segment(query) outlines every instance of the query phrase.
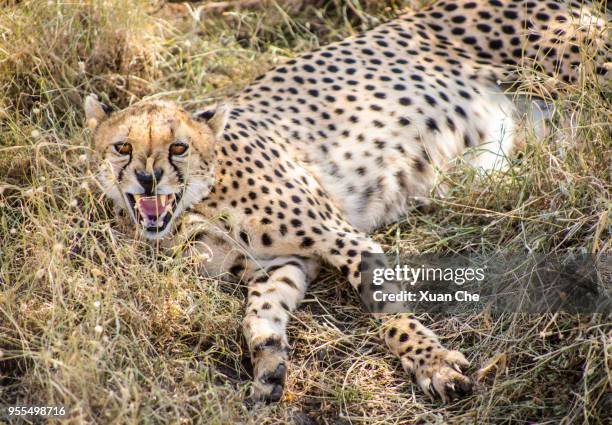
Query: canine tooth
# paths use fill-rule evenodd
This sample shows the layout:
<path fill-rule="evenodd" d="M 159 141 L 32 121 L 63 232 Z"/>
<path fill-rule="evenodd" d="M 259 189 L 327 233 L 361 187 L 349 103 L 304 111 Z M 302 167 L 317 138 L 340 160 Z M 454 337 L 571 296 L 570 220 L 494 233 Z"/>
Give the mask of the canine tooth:
<path fill-rule="evenodd" d="M 166 202 L 167 195 L 165 195 L 161 194 L 163 195 L 158 195 L 161 205 L 164 205 Z"/>

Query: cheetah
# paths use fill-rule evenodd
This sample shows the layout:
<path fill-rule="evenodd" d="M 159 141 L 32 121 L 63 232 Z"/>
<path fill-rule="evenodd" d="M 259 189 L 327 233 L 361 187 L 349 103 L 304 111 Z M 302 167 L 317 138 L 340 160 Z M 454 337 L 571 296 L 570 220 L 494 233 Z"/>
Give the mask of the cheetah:
<path fill-rule="evenodd" d="M 558 87 L 578 80 L 588 45 L 599 51 L 606 47 L 605 20 L 594 6 L 573 2 L 551 1 L 441 0 L 419 11 L 405 14 L 373 29 L 304 54 L 267 71 L 231 99 L 214 108 L 191 113 L 168 101 L 146 101 L 112 113 L 91 94 L 84 105 L 87 126 L 91 129 L 99 165 L 97 177 L 105 194 L 126 210 L 143 235 L 168 247 L 183 246 L 185 255 L 200 258 L 199 271 L 206 276 L 232 276 L 249 286 L 243 330 L 253 363 L 252 395 L 255 400 L 276 402 L 282 399 L 290 347 L 286 332 L 287 323 L 323 262 L 337 268 L 356 291 L 363 292 L 362 258 L 384 250 L 367 233 L 401 218 L 410 206 L 426 201 L 439 175 L 457 157 L 483 169 L 497 168 L 522 142 L 519 123 L 525 109 L 511 91 L 525 69 Z M 443 347 L 436 334 L 412 316 L 380 315 L 382 340 L 426 395 L 448 401 L 471 393 L 472 382 L 463 372 L 470 364 L 462 353 Z M 592 71 L 604 75 L 604 65 Z"/>

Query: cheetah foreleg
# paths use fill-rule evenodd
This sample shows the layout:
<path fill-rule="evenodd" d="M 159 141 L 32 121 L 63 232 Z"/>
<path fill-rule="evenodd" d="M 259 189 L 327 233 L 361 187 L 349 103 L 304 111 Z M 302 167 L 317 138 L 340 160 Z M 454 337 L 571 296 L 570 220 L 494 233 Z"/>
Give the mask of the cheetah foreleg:
<path fill-rule="evenodd" d="M 433 398 L 439 396 L 444 402 L 469 394 L 472 386 L 470 379 L 463 375 L 461 370 L 470 364 L 459 351 L 445 349 L 440 343 L 435 333 L 423 325 L 418 320 L 404 316 L 395 317 L 383 316 L 384 320 L 382 331 L 386 344 L 392 353 L 398 356 L 404 369 L 415 378 L 416 383 L 429 396 Z M 342 271 L 353 287 L 361 294 L 372 283 L 362 282 L 362 271 L 366 268 L 362 261 L 373 253 L 383 253 L 382 248 L 365 235 L 356 231 L 352 233 L 343 228 L 327 238 L 333 242 L 325 259 Z"/>
<path fill-rule="evenodd" d="M 252 398 L 256 401 L 277 402 L 282 397 L 288 364 L 288 353 L 289 345 L 286 333 L 286 326 L 292 312 L 304 297 L 308 282 L 316 273 L 314 264 L 311 260 L 297 259 L 290 259 L 286 263 L 276 264 L 261 271 L 249 282 L 248 302 L 245 317 L 243 321 L 243 331 L 249 347 L 254 370 L 252 392 Z"/>
<path fill-rule="evenodd" d="M 462 368 L 468 367 L 469 363 L 461 352 L 454 350 L 448 350 L 443 347 L 434 332 L 423 325 L 417 320 L 407 315 L 386 318 L 381 331 L 381 337 L 385 342 L 390 351 L 400 359 L 403 369 L 411 375 L 422 390 L 432 399 L 438 396 L 445 402 L 462 397 L 471 393 L 472 385 L 470 379 L 462 374 Z"/>

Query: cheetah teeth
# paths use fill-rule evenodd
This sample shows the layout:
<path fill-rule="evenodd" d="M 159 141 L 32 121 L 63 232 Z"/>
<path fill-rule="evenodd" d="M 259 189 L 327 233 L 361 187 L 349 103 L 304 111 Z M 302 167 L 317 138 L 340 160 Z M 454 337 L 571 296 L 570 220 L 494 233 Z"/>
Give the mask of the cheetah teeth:
<path fill-rule="evenodd" d="M 134 208 L 141 218 L 141 223 L 146 226 L 150 226 L 162 223 L 165 216 L 172 211 L 175 195 L 173 194 L 168 195 L 164 194 L 146 197 L 141 194 L 135 194 L 133 195 L 135 202 Z"/>

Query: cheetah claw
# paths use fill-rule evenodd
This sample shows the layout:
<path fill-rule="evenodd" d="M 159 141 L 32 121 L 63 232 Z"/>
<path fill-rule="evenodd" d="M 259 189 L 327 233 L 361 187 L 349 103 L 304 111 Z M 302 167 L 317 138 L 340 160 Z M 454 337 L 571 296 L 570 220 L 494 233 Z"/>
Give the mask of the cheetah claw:
<path fill-rule="evenodd" d="M 278 402 L 282 397 L 286 378 L 287 366 L 286 354 L 281 351 L 264 350 L 259 355 L 255 362 L 254 371 L 254 379 L 252 387 L 252 399 L 256 402 Z"/>
<path fill-rule="evenodd" d="M 445 403 L 464 397 L 472 393 L 472 381 L 462 373 L 461 368 L 469 366 L 469 363 L 460 351 L 441 349 L 432 353 L 430 358 L 425 360 L 422 365 L 418 362 L 414 370 L 416 382 L 426 395 L 432 399 L 439 398 Z M 406 365 L 403 358 L 402 360 L 405 368 L 412 369 L 411 365 Z"/>

